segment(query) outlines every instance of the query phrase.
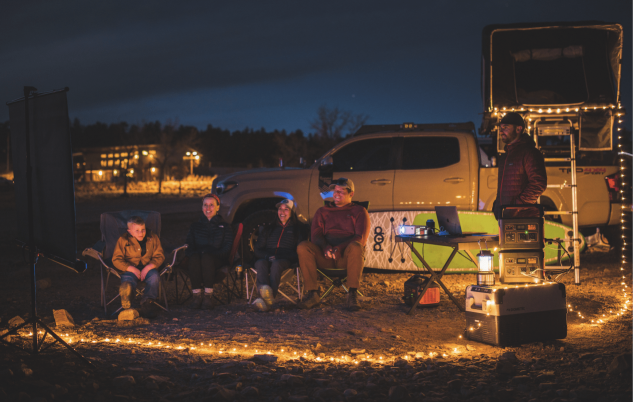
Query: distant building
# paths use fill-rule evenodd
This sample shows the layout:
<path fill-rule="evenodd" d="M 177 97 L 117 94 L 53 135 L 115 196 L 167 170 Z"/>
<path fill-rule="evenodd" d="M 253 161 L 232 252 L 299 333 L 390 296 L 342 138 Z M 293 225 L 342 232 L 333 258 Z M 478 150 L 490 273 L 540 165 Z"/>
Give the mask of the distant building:
<path fill-rule="evenodd" d="M 75 180 L 83 182 L 93 182 L 116 181 L 127 171 L 128 177 L 138 181 L 150 181 L 157 180 L 160 172 L 160 162 L 164 157 L 164 151 L 159 144 L 144 145 L 118 146 L 81 148 L 73 153 L 73 167 Z M 187 168 L 189 174 L 193 174 L 193 168 L 199 166 L 201 155 L 191 148 L 187 148 L 182 154 L 182 162 Z M 168 168 L 173 166 L 176 162 L 174 157 L 174 162 L 168 164 Z M 165 172 L 168 177 L 169 172 Z"/>

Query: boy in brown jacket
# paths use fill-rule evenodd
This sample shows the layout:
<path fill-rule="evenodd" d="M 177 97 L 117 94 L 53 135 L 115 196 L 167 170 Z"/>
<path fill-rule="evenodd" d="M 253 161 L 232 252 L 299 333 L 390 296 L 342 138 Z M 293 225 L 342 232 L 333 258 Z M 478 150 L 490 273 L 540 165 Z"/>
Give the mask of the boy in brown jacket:
<path fill-rule="evenodd" d="M 147 233 L 144 220 L 137 216 L 132 216 L 127 223 L 128 231 L 117 240 L 112 260 L 114 267 L 121 272 L 121 280 L 120 293 L 122 306 L 125 310 L 131 308 L 131 296 L 139 281 L 145 281 L 146 285 L 141 305 L 144 315 L 150 317 L 156 316 L 158 312 L 150 301 L 157 300 L 160 281 L 160 276 L 158 269 L 164 261 L 164 253 L 158 236 L 154 233 Z"/>

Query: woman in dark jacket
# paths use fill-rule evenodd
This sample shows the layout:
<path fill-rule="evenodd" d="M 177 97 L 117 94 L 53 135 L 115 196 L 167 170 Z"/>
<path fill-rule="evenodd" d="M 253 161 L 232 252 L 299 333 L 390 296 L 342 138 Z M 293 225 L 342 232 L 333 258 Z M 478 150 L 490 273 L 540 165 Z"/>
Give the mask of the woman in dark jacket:
<path fill-rule="evenodd" d="M 216 270 L 228 264 L 228 258 L 233 242 L 233 232 L 231 227 L 219 214 L 220 199 L 216 194 L 208 194 L 203 197 L 202 211 L 204 215 L 191 225 L 186 241 L 187 246 L 186 254 L 189 258 L 189 275 L 191 280 L 193 295 L 192 299 L 188 306 L 192 308 L 213 309 L 212 294 Z"/>
<path fill-rule="evenodd" d="M 262 311 L 268 311 L 272 305 L 280 284 L 282 273 L 298 261 L 296 249 L 299 243 L 304 240 L 294 212 L 294 201 L 285 199 L 276 204 L 278 218 L 274 222 L 260 227 L 258 237 L 254 249 L 254 254 L 258 259 L 254 265 L 257 275 L 257 285 L 261 297 L 254 301 L 255 306 Z"/>

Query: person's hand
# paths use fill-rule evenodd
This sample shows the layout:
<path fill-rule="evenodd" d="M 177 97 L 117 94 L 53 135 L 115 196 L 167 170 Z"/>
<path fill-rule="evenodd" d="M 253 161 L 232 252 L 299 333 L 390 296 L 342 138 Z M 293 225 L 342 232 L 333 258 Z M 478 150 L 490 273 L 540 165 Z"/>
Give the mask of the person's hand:
<path fill-rule="evenodd" d="M 127 271 L 133 273 L 139 280 L 141 276 L 141 271 L 136 268 L 137 267 L 132 266 L 128 266 Z"/>
<path fill-rule="evenodd" d="M 271 256 L 268 258 L 270 262 L 276 261 L 274 260 L 276 259 L 275 256 Z"/>
<path fill-rule="evenodd" d="M 144 281 L 147 274 L 150 270 L 155 268 L 155 265 L 150 263 L 151 264 L 146 265 L 140 273 L 140 279 Z"/>
<path fill-rule="evenodd" d="M 334 250 L 331 245 L 327 245 L 323 250 L 324 250 L 324 255 L 326 258 L 333 259 L 335 258 L 334 254 Z"/>
<path fill-rule="evenodd" d="M 334 247 L 332 251 L 333 259 L 337 260 L 341 258 L 341 254 L 339 249 L 338 247 Z"/>

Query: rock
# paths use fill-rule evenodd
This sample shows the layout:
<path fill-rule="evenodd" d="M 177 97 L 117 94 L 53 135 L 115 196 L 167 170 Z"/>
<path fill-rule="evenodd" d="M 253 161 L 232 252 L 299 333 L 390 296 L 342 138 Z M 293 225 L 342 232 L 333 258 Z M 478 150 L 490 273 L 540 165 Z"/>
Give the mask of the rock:
<path fill-rule="evenodd" d="M 155 375 L 151 375 L 146 378 L 147 381 L 153 382 L 157 384 L 166 384 L 170 386 L 174 385 L 170 380 L 168 377 Z"/>
<path fill-rule="evenodd" d="M 68 390 L 65 388 L 57 384 L 56 384 L 52 390 L 51 393 L 56 398 L 64 395 L 68 393 Z"/>
<path fill-rule="evenodd" d="M 530 381 L 532 379 L 528 376 L 524 375 L 520 375 L 512 378 L 510 381 L 513 384 L 522 384 Z"/>
<path fill-rule="evenodd" d="M 608 368 L 608 374 L 611 376 L 618 375 L 623 372 L 631 368 L 632 354 L 623 354 L 615 357 L 610 364 Z"/>
<path fill-rule="evenodd" d="M 136 382 L 133 376 L 128 375 L 126 376 L 122 376 L 116 377 L 112 380 L 113 382 L 113 386 L 118 389 L 125 388 L 129 387 L 136 384 Z"/>
<path fill-rule="evenodd" d="M 12 342 L 13 336 L 11 335 L 7 336 L 6 336 L 3 338 L 2 339 L 8 342 Z M 0 333 L 0 337 L 10 331 L 8 330 L 1 330 Z"/>
<path fill-rule="evenodd" d="M 511 361 L 505 360 L 501 360 L 496 363 L 495 371 L 496 370 L 498 374 L 503 375 L 509 376 L 510 375 L 514 375 L 516 371 L 515 365 Z"/>
<path fill-rule="evenodd" d="M 317 343 L 314 348 L 316 350 L 318 350 L 322 348 L 322 345 L 319 343 Z"/>
<path fill-rule="evenodd" d="M 27 367 L 22 367 L 22 371 L 25 376 L 28 377 L 32 375 L 33 374 L 33 370 Z"/>
<path fill-rule="evenodd" d="M 64 309 L 59 309 L 61 310 L 53 310 L 53 312 L 57 328 L 58 327 L 62 327 L 67 326 L 74 327 L 75 325 L 74 321 L 71 315 Z"/>
<path fill-rule="evenodd" d="M 132 308 L 128 308 L 130 309 L 125 309 L 120 312 L 118 316 L 118 321 L 132 321 L 139 317 L 139 313 L 136 309 Z"/>
<path fill-rule="evenodd" d="M 555 379 L 555 375 L 554 371 L 544 371 L 536 377 L 536 382 L 539 383 L 546 382 L 550 382 Z"/>
<path fill-rule="evenodd" d="M 592 388 L 587 387 L 583 385 L 584 386 L 580 386 L 573 391 L 576 395 L 578 400 L 594 401 L 597 400 L 601 393 L 598 389 Z"/>
<path fill-rule="evenodd" d="M 474 394 L 476 390 L 472 387 L 463 387 L 460 389 L 460 393 L 464 398 L 468 398 Z"/>
<path fill-rule="evenodd" d="M 554 392 L 560 397 L 567 397 L 569 393 L 569 390 L 565 389 L 559 389 Z"/>
<path fill-rule="evenodd" d="M 256 365 L 254 362 L 250 361 L 240 361 L 239 364 L 242 367 L 248 369 L 255 367 Z"/>
<path fill-rule="evenodd" d="M 281 381 L 285 382 L 290 385 L 298 385 L 302 383 L 301 377 L 295 375 L 289 374 L 283 374 L 280 379 Z"/>
<path fill-rule="evenodd" d="M 457 390 L 461 388 L 462 384 L 462 380 L 458 379 L 453 379 L 455 380 L 448 381 L 447 384 L 449 388 L 453 390 Z"/>
<path fill-rule="evenodd" d="M 467 343 L 466 348 L 469 351 L 473 351 L 477 349 L 472 345 L 468 344 Z"/>
<path fill-rule="evenodd" d="M 259 395 L 259 390 L 256 388 L 251 386 L 247 386 L 249 387 L 245 387 L 240 393 L 241 398 L 251 398 L 258 397 Z"/>
<path fill-rule="evenodd" d="M 323 400 L 332 400 L 338 397 L 340 393 L 336 390 L 332 388 L 324 388 L 326 389 L 321 389 L 316 392 L 316 396 L 319 398 Z"/>
<path fill-rule="evenodd" d="M 365 349 L 351 349 L 351 353 L 354 354 L 361 354 L 365 353 Z"/>
<path fill-rule="evenodd" d="M 610 274 L 611 272 L 610 270 L 605 268 L 603 271 L 603 275 L 606 276 Z"/>
<path fill-rule="evenodd" d="M 398 385 L 390 387 L 388 395 L 390 401 L 399 401 L 403 400 L 407 397 L 408 393 L 406 388 L 405 387 L 400 385 Z"/>
<path fill-rule="evenodd" d="M 591 359 L 593 359 L 597 356 L 593 353 L 583 353 L 585 354 L 580 354 L 579 357 L 580 360 Z"/>
<path fill-rule="evenodd" d="M 277 361 L 278 357 L 274 355 L 270 354 L 257 354 L 253 356 L 253 361 L 263 363 L 273 363 Z"/>
<path fill-rule="evenodd" d="M 44 278 L 36 281 L 36 285 L 38 290 L 43 290 L 48 288 L 51 287 L 52 283 L 51 279 L 49 278 Z"/>
<path fill-rule="evenodd" d="M 317 385 L 322 387 L 328 385 L 330 381 L 329 379 L 316 379 L 314 380 Z"/>
<path fill-rule="evenodd" d="M 10 328 L 18 326 L 24 323 L 25 322 L 20 316 L 16 316 L 9 320 L 8 323 Z"/>
<path fill-rule="evenodd" d="M 218 392 L 217 395 L 220 395 L 223 399 L 228 401 L 232 401 L 237 398 L 238 393 L 236 391 L 230 390 L 220 385 L 219 384 L 216 388 Z"/>
<path fill-rule="evenodd" d="M 301 402 L 309 400 L 307 396 L 297 395 L 290 395 L 288 398 L 289 401 L 294 402 Z M 280 398 L 279 400 L 281 400 Z"/>
<path fill-rule="evenodd" d="M 511 388 L 507 388 L 509 389 L 499 389 L 495 394 L 498 400 L 513 400 L 514 394 L 515 394 L 515 390 Z"/>
<path fill-rule="evenodd" d="M 120 327 L 136 327 L 140 326 L 149 325 L 150 323 L 149 319 L 147 318 L 139 317 L 135 319 L 130 321 L 130 320 L 121 321 L 117 320 L 117 326 Z"/>
<path fill-rule="evenodd" d="M 359 393 L 354 389 L 346 389 L 343 393 L 343 394 L 346 398 L 350 398 L 354 397 Z"/>
<path fill-rule="evenodd" d="M 544 383 L 540 383 L 539 386 L 539 390 L 543 391 L 552 389 L 557 385 L 556 383 L 546 382 Z"/>
<path fill-rule="evenodd" d="M 7 379 L 11 378 L 13 375 L 13 371 L 7 368 L 7 369 L 0 370 L 0 378 Z"/>
<path fill-rule="evenodd" d="M 358 381 L 364 378 L 365 376 L 365 372 L 361 371 L 353 371 L 350 375 L 350 379 L 353 381 Z"/>
<path fill-rule="evenodd" d="M 500 361 L 506 361 L 513 362 L 513 363 L 517 362 L 516 353 L 514 352 L 507 351 L 500 355 L 498 359 Z"/>

